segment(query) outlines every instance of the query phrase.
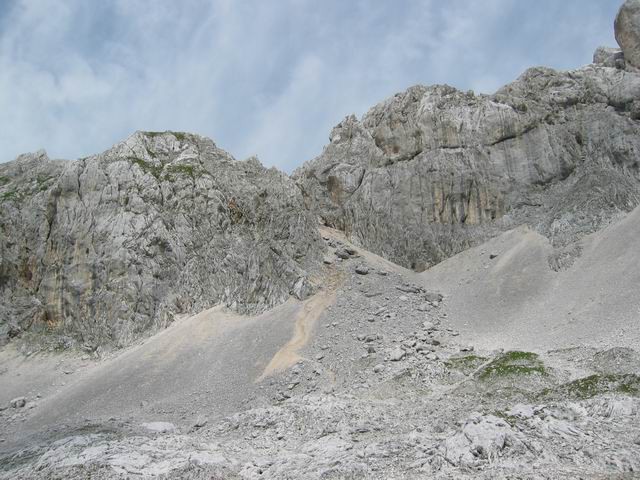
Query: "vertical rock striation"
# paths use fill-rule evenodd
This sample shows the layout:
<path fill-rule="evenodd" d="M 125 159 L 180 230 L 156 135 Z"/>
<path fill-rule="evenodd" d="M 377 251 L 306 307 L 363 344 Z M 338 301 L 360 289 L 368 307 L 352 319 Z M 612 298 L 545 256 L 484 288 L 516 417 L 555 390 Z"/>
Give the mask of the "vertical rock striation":
<path fill-rule="evenodd" d="M 49 160 L 44 152 L 21 156 L 16 161 L 0 165 L 0 329 L 5 339 L 26 330 L 49 332 L 94 345 L 125 345 L 148 332 L 167 325 L 176 314 L 196 312 L 221 303 L 242 312 L 258 312 L 282 302 L 292 295 L 303 298 L 314 289 L 310 279 L 323 254 L 314 219 L 302 207 L 302 197 L 293 182 L 283 173 L 263 167 L 256 159 L 237 161 L 206 138 L 188 134 L 139 132 L 102 154 L 72 162 Z"/>
<path fill-rule="evenodd" d="M 616 67 L 614 61 L 610 67 L 598 64 L 563 73 L 547 68 L 530 68 L 519 79 L 491 95 L 478 95 L 445 86 L 414 86 L 372 108 L 361 120 L 349 116 L 334 129 L 322 154 L 293 173 L 309 206 L 331 226 L 344 230 L 352 240 L 404 266 L 422 270 L 501 231 L 527 222 L 549 237 L 557 248 L 568 247 L 583 235 L 603 227 L 618 213 L 627 212 L 640 203 L 640 75 Z M 595 55 L 603 62 L 617 52 Z"/>

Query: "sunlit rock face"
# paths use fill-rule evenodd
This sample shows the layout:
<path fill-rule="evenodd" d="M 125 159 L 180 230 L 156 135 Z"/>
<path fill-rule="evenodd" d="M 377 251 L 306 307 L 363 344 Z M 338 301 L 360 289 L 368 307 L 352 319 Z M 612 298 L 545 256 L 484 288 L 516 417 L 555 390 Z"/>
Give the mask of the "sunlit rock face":
<path fill-rule="evenodd" d="M 549 237 L 556 247 L 563 248 L 604 225 L 619 212 L 628 212 L 640 202 L 639 157 L 640 75 L 616 68 L 614 57 L 609 65 L 590 65 L 574 71 L 561 72 L 546 68 L 530 68 L 520 78 L 492 95 L 480 95 L 446 86 L 415 86 L 373 107 L 361 120 L 349 117 L 335 127 L 322 154 L 293 173 L 309 206 L 331 226 L 342 229 L 356 242 L 404 266 L 422 270 L 501 231 L 526 222 Z"/>
<path fill-rule="evenodd" d="M 314 289 L 308 277 L 323 256 L 316 221 L 304 208 L 300 191 L 286 175 L 273 169 L 265 169 L 255 158 L 238 162 L 208 139 L 191 134 L 139 132 L 102 154 L 71 162 L 49 160 L 44 152 L 25 155 L 0 167 L 0 329 L 4 340 L 23 331 L 43 332 L 92 345 L 124 345 L 171 322 L 176 314 L 194 313 L 221 303 L 241 312 L 259 312 L 287 300 L 291 294 L 302 299 Z"/>

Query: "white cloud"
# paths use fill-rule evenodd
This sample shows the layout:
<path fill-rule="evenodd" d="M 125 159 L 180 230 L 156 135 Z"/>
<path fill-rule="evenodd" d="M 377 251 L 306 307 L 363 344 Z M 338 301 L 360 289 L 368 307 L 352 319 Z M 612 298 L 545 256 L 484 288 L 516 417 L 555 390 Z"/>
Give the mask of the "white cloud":
<path fill-rule="evenodd" d="M 96 3 L 79 0 L 16 0 L 0 8 L 0 160 L 10 160 L 20 153 L 46 147 L 52 157 L 73 158 L 99 152 L 136 130 L 188 130 L 207 135 L 240 159 L 256 153 L 265 164 L 290 170 L 321 151 L 332 126 L 349 113 L 361 114 L 384 98 L 415 83 L 449 83 L 463 89 L 472 88 L 487 92 L 516 77 L 528 64 L 543 63 L 566 68 L 588 62 L 592 50 L 600 43 L 612 43 L 611 25 L 619 0 L 543 0 L 534 4 L 511 0 L 463 0 L 341 1 L 283 0 L 268 2 L 256 0 L 114 0 Z"/>

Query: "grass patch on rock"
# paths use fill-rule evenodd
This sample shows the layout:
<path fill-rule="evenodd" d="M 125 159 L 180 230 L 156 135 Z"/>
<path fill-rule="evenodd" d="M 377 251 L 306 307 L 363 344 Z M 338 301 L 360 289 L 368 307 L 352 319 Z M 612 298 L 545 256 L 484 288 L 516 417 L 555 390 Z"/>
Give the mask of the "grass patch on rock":
<path fill-rule="evenodd" d="M 488 365 L 479 372 L 478 377 L 481 380 L 487 380 L 496 378 L 518 376 L 528 376 L 532 375 L 547 376 L 547 370 L 537 354 L 531 352 L 515 351 L 509 351 L 498 356 Z"/>
<path fill-rule="evenodd" d="M 143 132 L 145 136 L 153 138 L 166 134 L 170 134 L 174 136 L 175 138 L 181 142 L 185 141 L 188 135 L 184 132 L 170 131 L 161 132 L 153 131 L 146 131 L 144 132 Z"/>
<path fill-rule="evenodd" d="M 184 175 L 190 176 L 190 177 L 194 178 L 196 173 L 196 169 L 191 165 L 171 165 L 167 167 L 167 172 L 171 174 Z"/>
<path fill-rule="evenodd" d="M 489 360 L 488 358 L 475 355 L 465 355 L 467 356 L 451 357 L 445 362 L 445 366 L 450 369 L 460 371 L 466 374 L 470 374 L 478 368 Z"/>
<path fill-rule="evenodd" d="M 0 195 L 0 201 L 15 201 L 20 200 L 20 196 L 18 192 L 14 190 L 10 190 L 10 191 L 5 192 Z"/>
<path fill-rule="evenodd" d="M 560 396 L 565 398 L 582 399 L 588 399 L 600 395 L 610 393 L 616 393 L 631 396 L 640 396 L 640 376 L 633 374 L 625 374 L 621 375 L 611 374 L 595 374 L 590 376 L 578 379 L 560 386 L 553 389 L 547 389 L 543 392 L 543 396 Z"/>
<path fill-rule="evenodd" d="M 139 166 L 144 173 L 148 173 L 152 175 L 158 180 L 163 169 L 163 165 L 156 165 L 152 163 L 136 157 L 130 157 L 129 160 L 133 163 Z"/>

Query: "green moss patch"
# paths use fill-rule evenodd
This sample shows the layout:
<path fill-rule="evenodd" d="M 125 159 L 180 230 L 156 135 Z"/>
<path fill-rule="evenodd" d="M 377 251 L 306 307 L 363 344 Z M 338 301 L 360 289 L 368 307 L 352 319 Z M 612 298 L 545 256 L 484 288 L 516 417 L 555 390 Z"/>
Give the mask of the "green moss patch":
<path fill-rule="evenodd" d="M 167 172 L 171 174 L 184 175 L 190 176 L 190 177 L 194 178 L 197 172 L 193 165 L 171 165 L 167 167 Z"/>
<path fill-rule="evenodd" d="M 186 140 L 187 134 L 184 132 L 168 131 L 164 132 L 150 131 L 146 131 L 142 133 L 148 137 L 153 138 L 166 134 L 170 134 L 172 135 L 178 140 L 182 142 Z"/>
<path fill-rule="evenodd" d="M 455 370 L 461 371 L 466 374 L 472 373 L 474 371 L 489 360 L 488 358 L 475 355 L 466 355 L 468 356 L 454 357 L 450 358 L 445 362 L 445 366 L 450 369 Z"/>
<path fill-rule="evenodd" d="M 14 190 L 11 190 L 0 194 L 0 201 L 17 201 L 21 199 L 21 197 L 20 193 Z"/>
<path fill-rule="evenodd" d="M 9 177 L 4 176 L 0 176 L 0 186 L 8 184 L 11 181 Z"/>
<path fill-rule="evenodd" d="M 616 393 L 631 396 L 640 396 L 640 376 L 633 374 L 617 375 L 613 374 L 607 375 L 599 375 L 597 374 L 575 380 L 551 390 L 548 389 L 543 392 L 545 396 L 554 396 L 559 395 L 565 397 L 580 399 L 588 399 L 600 395 L 610 393 Z"/>
<path fill-rule="evenodd" d="M 136 157 L 129 157 L 129 160 L 133 163 L 139 166 L 143 172 L 148 173 L 152 175 L 158 179 L 163 169 L 163 165 L 156 165 L 152 163 Z"/>
<path fill-rule="evenodd" d="M 543 376 L 547 374 L 544 364 L 535 353 L 519 351 L 509 351 L 497 357 L 488 365 L 479 372 L 479 379 L 486 380 L 496 378 L 512 376 L 535 375 Z"/>

